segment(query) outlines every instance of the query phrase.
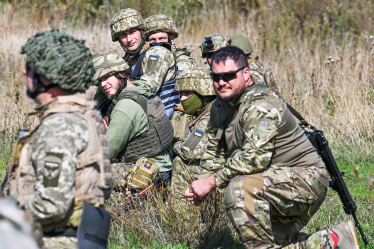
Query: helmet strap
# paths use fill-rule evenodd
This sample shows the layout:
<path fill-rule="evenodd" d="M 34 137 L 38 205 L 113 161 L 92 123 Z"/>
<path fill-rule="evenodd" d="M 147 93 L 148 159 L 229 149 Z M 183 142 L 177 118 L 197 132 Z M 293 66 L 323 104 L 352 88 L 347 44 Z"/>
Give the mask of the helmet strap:
<path fill-rule="evenodd" d="M 31 91 L 27 86 L 27 92 L 26 92 L 28 97 L 32 99 L 36 99 L 37 96 L 41 93 L 46 92 L 50 89 L 59 86 L 56 84 L 44 85 L 41 81 L 38 73 L 35 72 L 33 78 L 33 85 L 36 85 L 36 89 L 35 91 Z"/>

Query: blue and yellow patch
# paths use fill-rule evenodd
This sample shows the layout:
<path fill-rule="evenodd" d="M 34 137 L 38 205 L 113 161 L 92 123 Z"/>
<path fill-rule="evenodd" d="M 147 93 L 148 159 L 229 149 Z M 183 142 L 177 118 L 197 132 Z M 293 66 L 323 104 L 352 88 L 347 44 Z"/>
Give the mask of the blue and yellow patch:
<path fill-rule="evenodd" d="M 152 60 L 157 60 L 158 56 L 154 55 L 151 55 L 150 58 Z"/>
<path fill-rule="evenodd" d="M 194 134 L 197 136 L 201 137 L 203 134 L 202 132 L 198 131 L 197 130 Z"/>

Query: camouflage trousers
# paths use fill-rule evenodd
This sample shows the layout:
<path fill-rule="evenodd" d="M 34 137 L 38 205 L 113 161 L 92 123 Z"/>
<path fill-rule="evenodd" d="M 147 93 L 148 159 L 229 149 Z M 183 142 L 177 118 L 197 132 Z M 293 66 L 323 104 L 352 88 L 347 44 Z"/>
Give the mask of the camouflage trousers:
<path fill-rule="evenodd" d="M 269 248 L 308 249 L 316 248 L 333 249 L 333 242 L 330 234 L 328 230 L 324 230 L 310 235 L 300 233 L 301 229 L 306 226 L 311 217 L 317 212 L 325 198 L 328 187 L 328 173 L 325 168 L 311 167 L 306 168 L 300 167 L 295 167 L 291 168 L 287 167 L 280 168 L 276 167 L 272 167 L 266 171 L 251 175 L 241 175 L 236 177 L 231 180 L 227 189 L 225 197 L 225 205 L 227 214 L 230 220 L 241 237 L 244 248 L 254 248 L 258 249 Z"/>
<path fill-rule="evenodd" d="M 177 198 L 181 200 L 182 204 L 186 205 L 187 201 L 184 195 L 185 191 L 190 185 L 193 181 L 208 176 L 208 172 L 200 167 L 200 161 L 188 163 L 178 156 L 172 161 L 173 172 L 170 189 L 173 194 Z"/>
<path fill-rule="evenodd" d="M 56 249 L 54 248 L 63 249 L 77 249 L 78 247 L 78 243 L 77 238 L 73 237 L 65 237 L 62 236 L 58 237 L 43 237 L 43 242 L 44 244 L 43 249 Z"/>

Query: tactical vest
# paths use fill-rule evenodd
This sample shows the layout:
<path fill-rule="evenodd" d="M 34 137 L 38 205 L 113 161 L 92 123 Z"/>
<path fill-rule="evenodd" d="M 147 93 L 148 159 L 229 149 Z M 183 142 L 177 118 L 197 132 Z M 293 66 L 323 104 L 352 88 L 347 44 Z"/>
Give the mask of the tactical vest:
<path fill-rule="evenodd" d="M 108 148 L 104 129 L 101 123 L 101 114 L 96 110 L 94 110 L 95 102 L 89 100 L 88 96 L 81 94 L 66 96 L 58 96 L 46 111 L 42 112 L 40 120 L 27 135 L 18 140 L 16 145 L 12 164 L 8 171 L 7 180 L 4 186 L 4 191 L 5 195 L 15 195 L 21 206 L 30 198 L 35 195 L 35 187 L 36 179 L 35 170 L 32 164 L 31 157 L 31 137 L 43 122 L 54 114 L 59 113 L 74 113 L 80 116 L 86 121 L 89 137 L 88 143 L 84 151 L 77 156 L 75 186 L 76 190 L 74 198 L 74 206 L 80 206 L 84 202 L 95 205 L 103 205 L 105 199 L 109 199 L 112 186 L 111 179 L 111 171 Z"/>
<path fill-rule="evenodd" d="M 117 102 L 123 99 L 130 99 L 139 104 L 147 115 L 149 130 L 131 140 L 119 154 L 116 158 L 128 163 L 132 163 L 142 157 L 146 157 L 149 158 L 155 156 L 168 147 L 171 143 L 173 139 L 173 135 L 174 131 L 170 121 L 165 112 L 165 108 L 159 97 L 155 96 L 149 99 L 147 99 L 138 93 L 134 92 L 124 92 L 119 95 Z"/>

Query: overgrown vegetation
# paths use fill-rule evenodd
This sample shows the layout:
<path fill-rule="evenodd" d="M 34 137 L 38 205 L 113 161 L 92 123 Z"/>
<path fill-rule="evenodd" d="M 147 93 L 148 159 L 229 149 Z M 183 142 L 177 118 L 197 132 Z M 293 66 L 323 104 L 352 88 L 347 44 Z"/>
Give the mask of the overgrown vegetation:
<path fill-rule="evenodd" d="M 80 0 L 4 0 L 0 2 L 0 178 L 4 177 L 6 168 L 10 163 L 18 129 L 28 129 L 35 119 L 26 115 L 35 106 L 26 96 L 23 76 L 20 71 L 24 68 L 25 58 L 18 53 L 28 37 L 39 31 L 57 28 L 83 40 L 93 53 L 109 47 L 123 53 L 117 43 L 112 43 L 108 26 L 112 15 L 120 9 L 130 7 L 141 11 L 144 17 L 158 13 L 164 13 L 176 19 L 180 34 L 176 42 L 180 47 L 188 46 L 199 65 L 206 67 L 198 47 L 204 37 L 212 33 L 219 32 L 229 35 L 242 34 L 248 37 L 265 68 L 271 68 L 278 82 L 281 95 L 311 123 L 324 131 L 329 140 L 340 168 L 346 172 L 347 183 L 358 206 L 358 216 L 370 242 L 374 244 L 373 200 L 374 196 L 374 161 L 373 157 L 374 139 L 374 22 L 373 18 L 374 4 L 372 0 L 317 0 L 313 1 L 255 0 L 245 1 L 203 0 L 143 0 L 139 1 L 99 0 L 92 1 Z M 187 219 L 187 210 L 179 210 L 172 196 L 152 196 L 141 206 L 128 212 L 123 211 L 123 196 L 108 206 L 114 214 L 110 238 L 110 248 L 165 248 L 213 247 L 240 248 L 240 241 L 225 216 L 220 195 L 216 193 L 209 201 L 215 203 L 211 209 L 206 202 L 202 208 L 189 207 L 188 211 L 192 213 Z M 320 227 L 329 227 L 349 218 L 343 211 L 338 197 L 331 189 L 321 209 L 303 231 L 311 232 Z M 199 227 L 202 209 L 216 214 L 207 227 Z"/>

